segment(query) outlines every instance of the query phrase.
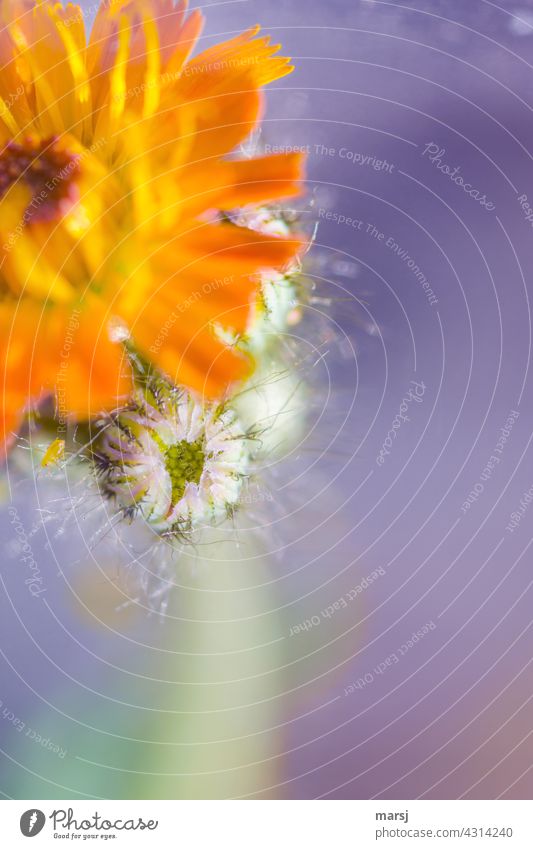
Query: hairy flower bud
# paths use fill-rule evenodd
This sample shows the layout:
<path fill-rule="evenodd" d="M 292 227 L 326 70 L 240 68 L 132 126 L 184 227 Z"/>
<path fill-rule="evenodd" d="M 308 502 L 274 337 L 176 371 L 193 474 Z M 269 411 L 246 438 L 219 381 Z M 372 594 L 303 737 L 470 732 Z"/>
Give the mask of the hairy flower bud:
<path fill-rule="evenodd" d="M 103 422 L 102 430 L 95 443 L 94 460 L 100 473 L 100 487 L 104 494 L 115 499 L 120 508 L 128 515 L 142 514 L 146 522 L 161 534 L 187 534 L 198 526 L 217 523 L 232 513 L 238 503 L 249 466 L 249 437 L 238 422 L 235 412 L 222 404 L 203 405 L 190 394 L 174 387 L 161 378 L 151 378 L 145 387 L 138 389 L 130 405 Z"/>

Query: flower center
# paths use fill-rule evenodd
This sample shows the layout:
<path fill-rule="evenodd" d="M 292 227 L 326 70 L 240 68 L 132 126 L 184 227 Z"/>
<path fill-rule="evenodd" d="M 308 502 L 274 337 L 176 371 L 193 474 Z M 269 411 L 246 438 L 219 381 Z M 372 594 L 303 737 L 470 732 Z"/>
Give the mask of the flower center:
<path fill-rule="evenodd" d="M 204 468 L 205 458 L 204 444 L 203 440 L 192 442 L 182 440 L 169 447 L 165 453 L 165 464 L 172 483 L 172 503 L 176 504 L 184 495 L 186 484 L 190 482 L 198 484 Z"/>
<path fill-rule="evenodd" d="M 0 153 L 0 200 L 4 197 L 13 185 L 21 181 L 29 188 L 33 197 L 26 210 L 31 212 L 31 217 L 36 220 L 49 220 L 65 212 L 64 205 L 73 203 L 76 198 L 76 184 L 75 180 L 80 168 L 79 162 L 80 156 L 60 147 L 56 136 L 45 140 L 28 138 L 21 144 L 10 141 Z"/>

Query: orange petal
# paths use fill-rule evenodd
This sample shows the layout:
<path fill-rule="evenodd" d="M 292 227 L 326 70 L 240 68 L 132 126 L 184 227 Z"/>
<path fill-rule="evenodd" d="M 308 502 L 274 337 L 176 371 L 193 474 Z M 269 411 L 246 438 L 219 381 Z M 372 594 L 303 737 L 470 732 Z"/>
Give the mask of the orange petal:
<path fill-rule="evenodd" d="M 109 316 L 97 302 L 75 309 L 69 306 L 42 307 L 36 302 L 24 299 L 14 308 L 0 310 L 0 347 L 2 402 L 1 416 L 4 436 L 14 426 L 22 410 L 48 393 L 55 394 L 58 418 L 63 421 L 72 416 L 84 419 L 124 402 L 132 391 L 132 377 L 123 346 L 112 340 L 109 334 Z"/>
<path fill-rule="evenodd" d="M 167 108 L 170 113 L 178 100 L 186 104 L 188 109 L 194 109 L 196 114 L 196 137 L 192 150 L 196 161 L 208 156 L 219 156 L 230 152 L 249 135 L 259 120 L 263 102 L 260 87 L 289 73 L 292 69 L 287 59 L 273 55 L 279 49 L 279 45 L 271 46 L 267 37 L 253 38 L 259 28 L 255 27 L 231 40 L 211 47 L 187 63 L 176 87 L 169 91 L 167 98 L 162 100 L 161 109 Z"/>
<path fill-rule="evenodd" d="M 224 209 L 228 210 L 254 203 L 262 203 L 274 200 L 298 195 L 302 191 L 304 155 L 298 152 L 260 157 L 254 159 L 200 163 L 196 166 L 184 169 L 183 174 L 177 173 L 179 188 L 184 197 L 181 213 L 185 218 L 197 215 L 207 209 Z"/>

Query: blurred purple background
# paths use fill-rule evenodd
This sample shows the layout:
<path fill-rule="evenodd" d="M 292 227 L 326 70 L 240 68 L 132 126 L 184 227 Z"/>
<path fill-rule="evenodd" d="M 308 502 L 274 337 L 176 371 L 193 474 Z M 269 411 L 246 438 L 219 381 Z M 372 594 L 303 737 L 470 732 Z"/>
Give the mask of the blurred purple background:
<path fill-rule="evenodd" d="M 322 312 L 316 342 L 324 356 L 317 366 L 311 419 L 323 416 L 305 444 L 275 470 L 275 498 L 267 547 L 284 549 L 280 556 L 267 556 L 262 573 L 249 569 L 249 587 L 221 588 L 219 616 L 260 624 L 262 631 L 242 632 L 255 651 L 236 677 L 263 683 L 260 693 L 234 690 L 235 701 L 210 702 L 208 683 L 195 681 L 195 653 L 202 653 L 202 620 L 182 631 L 199 578 L 194 570 L 180 572 L 172 624 L 131 608 L 117 612 L 107 583 L 79 561 L 87 537 L 34 542 L 47 594 L 33 599 L 21 579 L 21 561 L 7 554 L 2 563 L 1 642 L 0 744 L 4 753 L 1 789 L 5 795 L 25 798 L 226 795 L 302 798 L 530 798 L 533 792 L 532 729 L 531 531 L 533 482 L 530 353 L 533 232 L 524 204 L 533 200 L 533 2 L 332 0 L 320 2 L 245 0 L 207 5 L 204 45 L 259 22 L 295 61 L 295 73 L 270 87 L 262 144 L 308 146 L 309 217 L 320 222 L 309 265 L 318 298 L 308 312 Z M 220 739 L 226 752 L 209 757 L 214 742 L 187 725 L 182 715 L 211 710 L 225 718 Z M 29 528 L 36 517 L 32 484 L 15 492 L 16 507 Z M 62 758 L 24 733 L 29 726 L 67 751 Z M 198 686 L 192 709 L 179 700 L 184 686 Z M 457 172 L 479 195 L 470 195 L 439 164 Z M 7 514 L 3 525 L 8 546 L 15 535 Z M 168 746 L 173 720 L 186 724 Z M 199 774 L 219 777 L 211 786 L 202 785 Z M 19 732 L 10 711 L 27 726 Z M 263 657 L 267 643 L 278 653 Z"/>

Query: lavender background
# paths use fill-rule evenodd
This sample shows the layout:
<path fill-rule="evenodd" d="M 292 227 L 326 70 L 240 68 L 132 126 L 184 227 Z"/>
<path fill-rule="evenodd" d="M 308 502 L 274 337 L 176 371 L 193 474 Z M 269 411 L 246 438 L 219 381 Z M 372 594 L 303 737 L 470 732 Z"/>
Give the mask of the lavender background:
<path fill-rule="evenodd" d="M 3 795 L 28 798 L 255 796 L 299 798 L 530 798 L 532 793 L 531 506 L 511 533 L 506 527 L 533 483 L 530 361 L 533 233 L 517 198 L 525 193 L 533 204 L 533 3 L 449 0 L 400 3 L 352 0 L 209 3 L 205 44 L 260 22 L 297 65 L 294 74 L 271 87 L 262 143 L 309 146 L 310 216 L 320 220 L 310 268 L 320 298 L 309 312 L 322 312 L 314 342 L 324 355 L 315 369 L 310 421 L 319 423 L 299 450 L 272 471 L 274 502 L 257 511 L 267 555 L 258 559 L 243 540 L 243 554 L 207 552 L 208 567 L 180 565 L 170 618 L 162 622 L 138 607 L 117 611 L 104 547 L 89 553 L 86 527 L 66 539 L 35 538 L 35 552 L 46 581 L 46 593 L 36 600 L 26 591 L 18 558 L 8 554 L 14 533 L 6 513 L 3 526 L 8 548 L 2 564 L 0 713 L 6 708 L 27 725 L 21 732 L 5 716 L 0 723 Z M 422 153 L 430 142 L 445 150 L 441 158 L 495 204 L 492 212 L 470 197 Z M 426 386 L 420 403 L 412 401 L 382 466 L 375 461 L 413 380 Z M 15 505 L 29 527 L 44 501 L 33 483 L 16 488 Z M 424 273 L 439 302 L 431 304 L 407 261 L 386 246 L 391 237 Z M 481 478 L 512 410 L 519 413 L 493 471 Z M 329 617 L 320 614 L 376 570 L 378 579 Z M 379 170 L 349 161 L 340 149 L 386 160 L 393 168 Z M 62 759 L 25 735 L 28 726 L 68 751 Z M 433 626 L 401 655 L 399 648 L 429 622 Z M 484 490 L 464 513 L 460 507 L 480 481 Z M 291 628 L 314 617 L 320 622 L 290 636 Z M 363 222 L 360 229 L 337 222 L 340 214 Z"/>

